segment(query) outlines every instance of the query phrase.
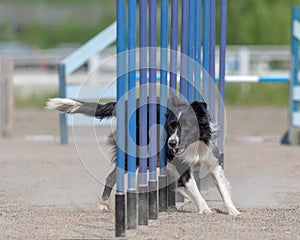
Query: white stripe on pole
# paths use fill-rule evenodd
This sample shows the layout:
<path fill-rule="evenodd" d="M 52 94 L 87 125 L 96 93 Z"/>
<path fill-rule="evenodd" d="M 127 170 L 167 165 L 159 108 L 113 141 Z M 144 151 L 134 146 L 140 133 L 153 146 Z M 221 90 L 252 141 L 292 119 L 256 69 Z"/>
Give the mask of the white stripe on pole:
<path fill-rule="evenodd" d="M 293 36 L 299 40 L 300 42 L 300 22 L 296 20 L 294 20 L 293 23 Z"/>

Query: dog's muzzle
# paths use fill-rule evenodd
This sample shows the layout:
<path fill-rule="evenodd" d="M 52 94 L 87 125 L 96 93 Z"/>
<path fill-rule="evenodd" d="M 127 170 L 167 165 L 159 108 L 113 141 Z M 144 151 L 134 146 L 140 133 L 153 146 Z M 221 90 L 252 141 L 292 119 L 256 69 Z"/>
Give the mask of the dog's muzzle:
<path fill-rule="evenodd" d="M 168 145 L 171 150 L 172 150 L 175 155 L 180 155 L 184 153 L 186 149 L 186 146 L 178 146 L 179 144 L 177 140 L 175 139 L 169 139 L 168 141 Z"/>
<path fill-rule="evenodd" d="M 176 139 L 169 139 L 168 144 L 171 149 L 172 149 L 176 147 L 178 143 Z"/>

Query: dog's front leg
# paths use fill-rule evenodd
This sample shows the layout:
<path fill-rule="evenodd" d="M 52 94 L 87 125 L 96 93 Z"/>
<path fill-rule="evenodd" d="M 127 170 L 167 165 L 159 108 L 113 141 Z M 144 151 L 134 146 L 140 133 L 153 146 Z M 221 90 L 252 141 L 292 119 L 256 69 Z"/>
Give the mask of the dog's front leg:
<path fill-rule="evenodd" d="M 225 206 L 227 209 L 230 215 L 235 216 L 237 216 L 241 214 L 235 207 L 233 204 L 228 188 L 228 183 L 224 175 L 224 172 L 220 165 L 218 165 L 214 167 L 214 168 L 211 172 L 211 174 L 216 185 L 223 199 Z"/>
<path fill-rule="evenodd" d="M 188 170 L 184 172 L 184 174 L 180 177 L 179 181 L 184 187 L 185 188 L 185 192 L 195 204 L 197 207 L 199 213 L 202 214 L 211 214 L 212 212 L 208 206 L 206 202 L 201 195 L 199 191 L 195 180 L 193 175 L 191 174 L 189 170 Z"/>

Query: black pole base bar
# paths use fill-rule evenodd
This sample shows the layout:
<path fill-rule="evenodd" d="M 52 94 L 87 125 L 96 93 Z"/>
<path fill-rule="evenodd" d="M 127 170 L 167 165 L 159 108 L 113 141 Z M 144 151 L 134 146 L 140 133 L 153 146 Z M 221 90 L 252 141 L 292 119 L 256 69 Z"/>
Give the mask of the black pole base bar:
<path fill-rule="evenodd" d="M 127 190 L 127 229 L 136 229 L 137 225 L 137 194 L 136 190 Z"/>
<path fill-rule="evenodd" d="M 158 217 L 158 208 L 157 199 L 158 201 L 157 194 L 157 184 L 158 184 L 156 180 L 150 180 L 148 181 L 149 191 L 149 219 L 157 219 Z"/>
<path fill-rule="evenodd" d="M 149 190 L 147 185 L 140 185 L 138 191 L 139 189 L 138 198 L 138 225 L 148 225 L 149 214 L 148 207 L 148 192 Z"/>
<path fill-rule="evenodd" d="M 161 175 L 158 177 L 159 187 L 159 212 L 167 212 L 168 210 L 168 199 L 167 182 L 167 175 Z"/>
<path fill-rule="evenodd" d="M 169 171 L 167 171 L 167 179 L 168 185 L 167 183 L 168 189 L 168 211 L 174 211 L 175 208 L 176 210 L 176 177 L 173 172 Z"/>
<path fill-rule="evenodd" d="M 124 238 L 125 236 L 125 198 L 125 194 L 123 193 L 116 193 L 115 198 L 115 237 L 118 238 Z"/>

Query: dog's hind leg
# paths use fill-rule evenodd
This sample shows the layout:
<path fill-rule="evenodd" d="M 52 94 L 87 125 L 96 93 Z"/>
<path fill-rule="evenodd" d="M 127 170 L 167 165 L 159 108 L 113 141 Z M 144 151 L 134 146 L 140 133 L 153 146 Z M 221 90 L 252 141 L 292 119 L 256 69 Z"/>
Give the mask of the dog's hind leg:
<path fill-rule="evenodd" d="M 227 209 L 230 215 L 235 216 L 235 217 L 241 214 L 235 207 L 233 204 L 229 191 L 229 185 L 224 175 L 224 172 L 221 166 L 217 165 L 212 169 L 211 174 L 214 181 L 223 199 L 225 206 Z"/>
<path fill-rule="evenodd" d="M 108 200 L 111 194 L 113 188 L 116 182 L 116 167 L 114 167 L 114 168 L 109 174 L 106 179 L 105 187 L 101 197 L 100 202 L 98 206 L 98 209 L 102 211 L 109 211 L 109 207 Z"/>

